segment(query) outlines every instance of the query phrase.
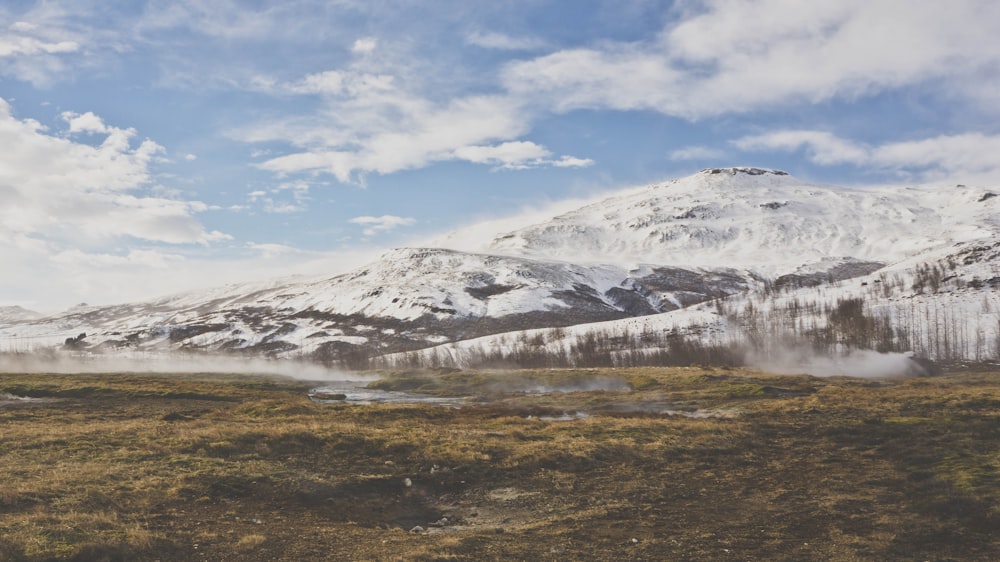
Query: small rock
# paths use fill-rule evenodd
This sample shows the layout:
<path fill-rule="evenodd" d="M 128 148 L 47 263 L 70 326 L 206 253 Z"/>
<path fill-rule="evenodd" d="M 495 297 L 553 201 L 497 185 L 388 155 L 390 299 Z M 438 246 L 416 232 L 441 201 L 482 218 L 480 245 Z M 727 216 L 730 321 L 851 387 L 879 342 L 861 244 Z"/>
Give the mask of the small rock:
<path fill-rule="evenodd" d="M 404 487 L 408 488 L 411 487 L 412 487 L 412 480 L 409 478 L 404 478 L 403 483 Z"/>
<path fill-rule="evenodd" d="M 640 541 L 636 538 L 632 538 L 631 541 L 632 544 L 638 544 L 639 542 Z"/>
<path fill-rule="evenodd" d="M 394 462 L 390 460 L 388 460 L 384 462 L 385 467 L 386 466 L 394 466 Z"/>
<path fill-rule="evenodd" d="M 411 534 L 412 533 L 420 533 L 424 531 L 425 530 L 422 526 L 418 525 L 417 525 L 410 529 Z"/>
<path fill-rule="evenodd" d="M 551 552 L 555 554 L 564 554 L 566 551 L 566 547 L 562 545 L 558 545 L 551 548 Z"/>
<path fill-rule="evenodd" d="M 498 534 L 503 534 L 505 533 L 505 529 L 503 527 L 499 527 L 495 529 L 495 533 Z"/>

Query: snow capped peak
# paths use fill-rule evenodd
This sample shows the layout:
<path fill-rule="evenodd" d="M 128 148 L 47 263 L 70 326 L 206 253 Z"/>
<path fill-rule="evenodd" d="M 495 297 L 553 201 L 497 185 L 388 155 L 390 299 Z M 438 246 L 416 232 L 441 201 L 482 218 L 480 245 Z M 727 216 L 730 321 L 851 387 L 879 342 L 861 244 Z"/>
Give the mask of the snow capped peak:
<path fill-rule="evenodd" d="M 693 175 L 625 193 L 495 238 L 490 250 L 504 254 L 595 263 L 613 262 L 627 267 L 643 262 L 682 267 L 730 267 L 753 271 L 766 278 L 792 273 L 800 266 L 833 258 L 851 258 L 863 261 L 889 263 L 901 260 L 925 250 L 998 234 L 995 216 L 998 198 L 984 198 L 982 193 L 970 191 L 962 198 L 952 190 L 925 186 L 854 189 L 818 185 L 799 180 L 783 171 L 749 167 L 709 168 Z"/>
<path fill-rule="evenodd" d="M 753 167 L 730 167 L 726 168 L 707 168 L 700 171 L 698 175 L 711 175 L 726 174 L 734 176 L 738 174 L 743 174 L 751 176 L 767 175 L 784 176 L 789 176 L 787 172 L 779 170 Z"/>
<path fill-rule="evenodd" d="M 20 306 L 0 306 L 0 325 L 8 323 L 21 322 L 36 319 L 42 317 L 41 313 L 26 309 Z"/>
<path fill-rule="evenodd" d="M 707 168 L 691 175 L 673 180 L 661 185 L 675 191 L 687 190 L 693 191 L 745 189 L 758 187 L 787 186 L 792 185 L 803 186 L 809 184 L 792 176 L 785 171 L 767 168 L 743 167 Z"/>

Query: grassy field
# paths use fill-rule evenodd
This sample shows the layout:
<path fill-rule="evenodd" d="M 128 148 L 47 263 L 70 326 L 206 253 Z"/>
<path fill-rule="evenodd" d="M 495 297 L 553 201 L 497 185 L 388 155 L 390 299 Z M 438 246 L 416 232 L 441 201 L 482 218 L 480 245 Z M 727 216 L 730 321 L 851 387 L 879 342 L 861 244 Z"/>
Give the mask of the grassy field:
<path fill-rule="evenodd" d="M 445 396 L 477 396 L 464 406 L 317 403 L 306 395 L 318 383 L 233 375 L 0 375 L 0 560 L 597 560 L 1000 560 L 1000 373 L 967 371 L 926 378 L 878 380 L 773 376 L 736 370 L 667 368 L 620 370 L 389 373 L 373 386 Z"/>

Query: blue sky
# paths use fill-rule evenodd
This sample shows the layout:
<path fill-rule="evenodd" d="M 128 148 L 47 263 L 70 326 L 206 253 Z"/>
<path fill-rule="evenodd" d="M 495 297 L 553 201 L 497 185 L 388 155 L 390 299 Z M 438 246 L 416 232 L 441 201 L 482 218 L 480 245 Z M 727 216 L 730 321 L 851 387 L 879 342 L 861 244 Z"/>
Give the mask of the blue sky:
<path fill-rule="evenodd" d="M 454 228 L 497 217 L 518 216 L 625 187 L 686 175 L 708 166 L 755 165 L 784 169 L 803 179 L 838 184 L 939 182 L 943 184 L 1000 184 L 1000 5 L 992 1 L 912 2 L 900 0 L 679 0 L 365 1 L 293 0 L 281 1 L 185 0 L 170 2 L 65 0 L 7 1 L 0 5 L 0 297 L 0 303 L 51 311 L 75 304 L 126 302 L 192 288 L 298 273 L 335 273 L 370 259 L 386 247 L 419 244 Z"/>

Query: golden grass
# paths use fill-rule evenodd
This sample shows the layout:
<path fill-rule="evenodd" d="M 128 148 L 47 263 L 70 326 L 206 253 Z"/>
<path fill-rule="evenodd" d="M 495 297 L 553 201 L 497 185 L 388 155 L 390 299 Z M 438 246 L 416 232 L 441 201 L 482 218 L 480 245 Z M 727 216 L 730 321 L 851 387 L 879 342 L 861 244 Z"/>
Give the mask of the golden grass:
<path fill-rule="evenodd" d="M 993 531 L 1000 522 L 1000 379 L 996 373 L 955 373 L 933 378 L 880 381 L 777 376 L 732 370 L 643 368 L 569 371 L 393 373 L 379 384 L 389 389 L 407 385 L 445 395 L 487 394 L 493 402 L 452 409 L 433 406 L 314 404 L 307 399 L 308 383 L 233 376 L 76 375 L 0 375 L 0 392 L 57 399 L 0 408 L 0 560 L 83 560 L 528 559 L 758 559 L 785 560 L 1000 559 L 1000 540 Z M 631 391 L 597 391 L 543 395 L 498 391 L 507 376 L 522 384 L 570 384 L 596 377 L 628 381 Z M 665 416 L 664 410 L 700 413 L 726 410 L 732 417 Z M 543 417 L 587 410 L 592 417 L 557 422 Z"/>
<path fill-rule="evenodd" d="M 257 534 L 248 534 L 239 538 L 235 545 L 235 549 L 241 552 L 249 552 L 255 550 L 267 540 L 265 535 Z"/>

